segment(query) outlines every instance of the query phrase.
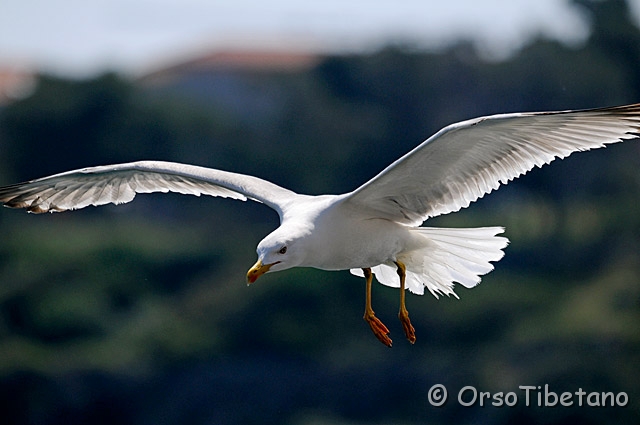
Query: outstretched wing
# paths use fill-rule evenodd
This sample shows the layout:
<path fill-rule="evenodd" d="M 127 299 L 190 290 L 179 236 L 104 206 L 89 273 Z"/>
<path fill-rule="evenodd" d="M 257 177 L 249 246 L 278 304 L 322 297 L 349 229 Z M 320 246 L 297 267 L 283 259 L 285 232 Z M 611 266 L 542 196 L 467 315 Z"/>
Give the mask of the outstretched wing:
<path fill-rule="evenodd" d="M 626 106 L 574 111 L 502 114 L 478 118 L 457 123 L 444 128 L 388 167 L 375 177 L 345 197 L 343 205 L 356 208 L 364 213 L 410 225 L 417 225 L 428 218 L 456 211 L 504 184 L 538 166 L 546 164 L 557 158 L 563 158 L 577 151 L 583 151 L 638 137 L 640 130 L 640 103 Z"/>
<path fill-rule="evenodd" d="M 12 208 L 24 208 L 33 213 L 53 212 L 78 209 L 91 205 L 118 204 L 130 202 L 137 193 L 174 192 L 198 196 L 202 194 L 243 200 L 250 199 L 264 203 L 274 209 L 282 216 L 282 208 L 296 193 L 256 177 L 196 166 L 177 163 L 156 161 L 141 161 L 131 163 L 85 168 L 0 188 L 0 203 Z"/>

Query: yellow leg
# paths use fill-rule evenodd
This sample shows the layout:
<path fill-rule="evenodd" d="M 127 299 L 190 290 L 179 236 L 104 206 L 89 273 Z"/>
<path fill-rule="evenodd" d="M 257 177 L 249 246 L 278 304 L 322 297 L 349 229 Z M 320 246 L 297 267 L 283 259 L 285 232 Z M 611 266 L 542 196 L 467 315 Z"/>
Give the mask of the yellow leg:
<path fill-rule="evenodd" d="M 406 271 L 406 267 L 401 261 L 396 261 L 397 270 L 400 280 L 400 307 L 399 311 L 398 316 L 402 324 L 406 337 L 411 344 L 414 344 L 416 340 L 415 330 L 410 321 L 408 311 L 405 304 L 405 287 Z"/>
<path fill-rule="evenodd" d="M 376 317 L 371 304 L 371 292 L 373 275 L 370 268 L 363 268 L 364 276 L 366 280 L 366 295 L 365 310 L 363 318 L 369 325 L 374 334 L 380 342 L 389 347 L 392 347 L 392 340 L 388 337 L 389 331 L 385 325 Z"/>

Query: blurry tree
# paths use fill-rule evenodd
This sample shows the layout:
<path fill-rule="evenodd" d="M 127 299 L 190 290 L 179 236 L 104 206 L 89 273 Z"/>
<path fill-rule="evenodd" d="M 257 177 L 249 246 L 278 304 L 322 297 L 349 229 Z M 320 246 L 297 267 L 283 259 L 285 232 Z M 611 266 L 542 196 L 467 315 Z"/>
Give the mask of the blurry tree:
<path fill-rule="evenodd" d="M 131 83 L 113 74 L 107 74 L 91 80 L 75 81 L 49 76 L 42 76 L 33 95 L 9 106 L 0 114 L 0 135 L 3 141 L 4 156 L 12 161 L 4 166 L 11 169 L 14 178 L 21 180 L 34 177 L 34 170 L 43 175 L 86 166 L 146 159 L 192 159 L 203 156 L 201 146 L 205 144 L 209 150 L 214 143 L 204 143 L 207 139 L 217 139 L 227 131 L 225 125 L 207 110 L 182 101 L 177 97 L 170 98 L 141 90 Z"/>
<path fill-rule="evenodd" d="M 587 10 L 591 25 L 591 34 L 588 41 L 590 48 L 601 51 L 620 67 L 626 78 L 628 86 L 634 91 L 632 95 L 636 98 L 640 97 L 640 57 L 640 33 L 637 26 L 633 22 L 628 3 L 624 0 L 610 0 L 606 1 L 586 0 L 573 0 L 573 2 Z"/>

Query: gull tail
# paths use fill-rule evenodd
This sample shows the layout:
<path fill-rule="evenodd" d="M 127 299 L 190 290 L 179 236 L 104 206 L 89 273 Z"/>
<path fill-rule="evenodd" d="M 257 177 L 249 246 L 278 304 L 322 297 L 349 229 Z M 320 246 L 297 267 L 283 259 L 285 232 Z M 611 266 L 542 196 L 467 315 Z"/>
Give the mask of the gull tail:
<path fill-rule="evenodd" d="M 403 253 L 397 258 L 407 266 L 406 287 L 413 293 L 423 295 L 425 286 L 436 298 L 441 294 L 457 296 L 453 290 L 454 282 L 459 283 L 468 288 L 476 286 L 481 280 L 480 276 L 489 273 L 495 267 L 490 263 L 500 260 L 504 254 L 502 250 L 508 245 L 508 239 L 497 235 L 503 232 L 505 228 L 499 227 L 467 228 L 460 229 L 421 227 L 412 230 L 419 233 L 424 240 L 423 246 L 415 250 Z M 390 286 L 399 287 L 399 281 L 394 264 L 382 264 L 371 269 L 380 283 Z"/>

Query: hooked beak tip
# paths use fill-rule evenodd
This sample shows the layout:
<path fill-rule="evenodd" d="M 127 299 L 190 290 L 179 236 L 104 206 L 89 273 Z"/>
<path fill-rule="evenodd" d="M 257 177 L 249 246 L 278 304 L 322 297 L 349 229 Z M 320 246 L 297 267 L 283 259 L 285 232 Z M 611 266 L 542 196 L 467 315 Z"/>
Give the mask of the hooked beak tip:
<path fill-rule="evenodd" d="M 247 281 L 248 285 L 254 283 L 259 277 L 268 272 L 271 267 L 276 263 L 267 264 L 263 264 L 261 260 L 258 260 L 249 270 L 247 273 Z"/>

